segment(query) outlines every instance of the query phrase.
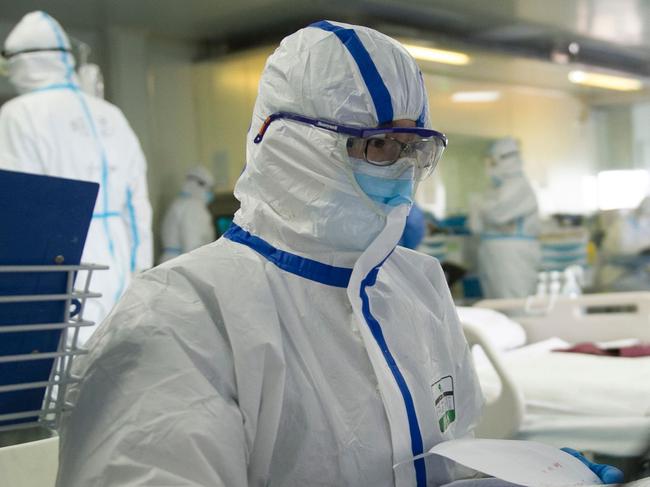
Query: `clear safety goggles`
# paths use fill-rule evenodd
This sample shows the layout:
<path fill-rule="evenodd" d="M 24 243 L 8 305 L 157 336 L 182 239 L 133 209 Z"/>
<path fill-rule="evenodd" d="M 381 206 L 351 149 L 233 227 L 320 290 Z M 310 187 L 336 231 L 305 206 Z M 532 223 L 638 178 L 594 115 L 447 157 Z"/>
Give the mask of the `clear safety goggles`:
<path fill-rule="evenodd" d="M 267 117 L 254 140 L 256 144 L 261 142 L 268 127 L 276 119 L 286 119 L 314 126 L 326 130 L 348 136 L 346 146 L 351 157 L 362 159 L 374 166 L 388 167 L 402 173 L 405 167 L 414 167 L 414 180 L 420 181 L 426 178 L 432 173 L 441 157 L 444 150 L 447 146 L 447 137 L 436 130 L 412 127 L 357 128 L 286 112 L 277 112 Z"/>
<path fill-rule="evenodd" d="M 0 51 L 0 76 L 8 76 L 9 72 L 9 60 L 13 57 L 18 55 L 25 54 L 41 52 L 58 52 L 71 53 L 70 49 L 55 47 L 57 48 L 40 48 L 26 49 L 18 51 L 11 52 L 4 50 Z"/>

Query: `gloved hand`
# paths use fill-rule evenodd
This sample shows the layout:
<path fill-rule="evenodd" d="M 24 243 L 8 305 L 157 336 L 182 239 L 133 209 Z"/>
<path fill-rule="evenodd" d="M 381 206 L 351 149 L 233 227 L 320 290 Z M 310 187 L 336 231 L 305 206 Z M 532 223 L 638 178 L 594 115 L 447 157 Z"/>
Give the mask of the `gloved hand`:
<path fill-rule="evenodd" d="M 561 448 L 561 450 L 573 456 L 579 460 L 598 476 L 604 484 L 614 484 L 623 482 L 624 478 L 623 472 L 614 466 L 603 464 L 599 464 L 591 462 L 583 455 L 579 452 L 570 448 Z"/>

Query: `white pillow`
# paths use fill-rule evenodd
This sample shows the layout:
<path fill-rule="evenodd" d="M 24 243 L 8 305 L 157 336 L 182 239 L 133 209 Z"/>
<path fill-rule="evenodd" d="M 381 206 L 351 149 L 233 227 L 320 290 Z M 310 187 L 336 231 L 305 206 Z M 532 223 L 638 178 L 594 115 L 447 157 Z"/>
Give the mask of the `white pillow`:
<path fill-rule="evenodd" d="M 526 333 L 522 326 L 508 317 L 504 314 L 494 310 L 475 307 L 462 307 L 458 306 L 457 311 L 461 322 L 470 324 L 480 329 L 480 330 L 490 342 L 493 347 L 498 350 L 507 350 L 519 347 L 526 344 Z"/>

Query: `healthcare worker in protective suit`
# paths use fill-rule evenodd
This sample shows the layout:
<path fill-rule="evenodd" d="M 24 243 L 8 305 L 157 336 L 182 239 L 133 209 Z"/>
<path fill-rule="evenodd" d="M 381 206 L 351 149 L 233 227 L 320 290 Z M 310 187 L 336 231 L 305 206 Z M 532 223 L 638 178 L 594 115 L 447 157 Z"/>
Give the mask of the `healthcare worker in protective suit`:
<path fill-rule="evenodd" d="M 160 260 L 164 262 L 215 240 L 215 226 L 207 206 L 214 197 L 213 191 L 214 179 L 208 170 L 201 166 L 196 166 L 188 171 L 181 193 L 172 203 L 165 216 L 162 226 L 162 235 L 163 253 Z"/>
<path fill-rule="evenodd" d="M 478 251 L 478 265 L 479 277 L 483 293 L 486 298 L 508 298 L 525 297 L 535 292 L 538 270 L 540 262 L 540 253 L 538 237 L 540 228 L 537 200 L 531 185 L 523 171 L 519 145 L 515 139 L 508 137 L 496 141 L 489 149 L 486 164 L 491 186 L 479 203 L 471 209 L 470 226 L 473 232 L 481 235 Z"/>
<path fill-rule="evenodd" d="M 63 425 L 58 486 L 139 485 L 256 486 L 437 486 L 455 478 L 454 469 L 439 458 L 429 457 L 397 466 L 442 441 L 470 434 L 479 417 L 482 399 L 468 349 L 440 265 L 432 258 L 397 246 L 417 183 L 431 173 L 447 141 L 444 136 L 430 128 L 425 90 L 417 65 L 400 44 L 372 29 L 322 21 L 285 38 L 265 66 L 247 140 L 247 163 L 234 192 L 242 205 L 225 237 L 139 275 L 114 312 L 91 340 L 91 349 L 76 371 L 84 376 L 68 397 L 76 405 Z"/>
<path fill-rule="evenodd" d="M 81 90 L 88 94 L 98 98 L 104 98 L 104 82 L 103 75 L 99 66 L 93 63 L 86 63 L 78 68 L 79 84 Z"/>
<path fill-rule="evenodd" d="M 5 104 L 0 111 L 0 167 L 4 169 L 99 182 L 100 189 L 82 258 L 84 262 L 109 265 L 111 269 L 93 273 L 91 289 L 103 294 L 101 298 L 87 301 L 83 317 L 98 323 L 107 315 L 129 283 L 131 274 L 152 266 L 151 209 L 147 193 L 146 164 L 139 142 L 121 111 L 110 103 L 82 92 L 79 87 L 69 40 L 57 21 L 44 12 L 36 11 L 26 15 L 9 34 L 4 45 L 4 55 L 8 60 L 9 79 L 21 95 Z M 79 334 L 82 342 L 92 333 L 93 327 L 82 327 Z"/>
<path fill-rule="evenodd" d="M 600 285 L 604 290 L 613 291 L 627 291 L 650 290 L 650 196 L 646 196 L 635 210 L 629 214 L 616 220 L 607 231 L 602 247 L 603 265 L 599 272 Z"/>

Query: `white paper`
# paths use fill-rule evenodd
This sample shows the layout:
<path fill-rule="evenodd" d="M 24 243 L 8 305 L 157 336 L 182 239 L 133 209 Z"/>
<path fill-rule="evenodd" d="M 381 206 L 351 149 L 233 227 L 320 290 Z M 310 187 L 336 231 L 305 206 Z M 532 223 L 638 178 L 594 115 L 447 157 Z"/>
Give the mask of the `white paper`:
<path fill-rule="evenodd" d="M 539 487 L 564 487 L 602 485 L 601 481 L 589 468 L 576 458 L 554 447 L 536 442 L 514 440 L 460 439 L 440 443 L 426 453 L 415 458 L 436 454 L 450 459 L 465 466 L 483 473 L 506 481 L 524 486 Z"/>

